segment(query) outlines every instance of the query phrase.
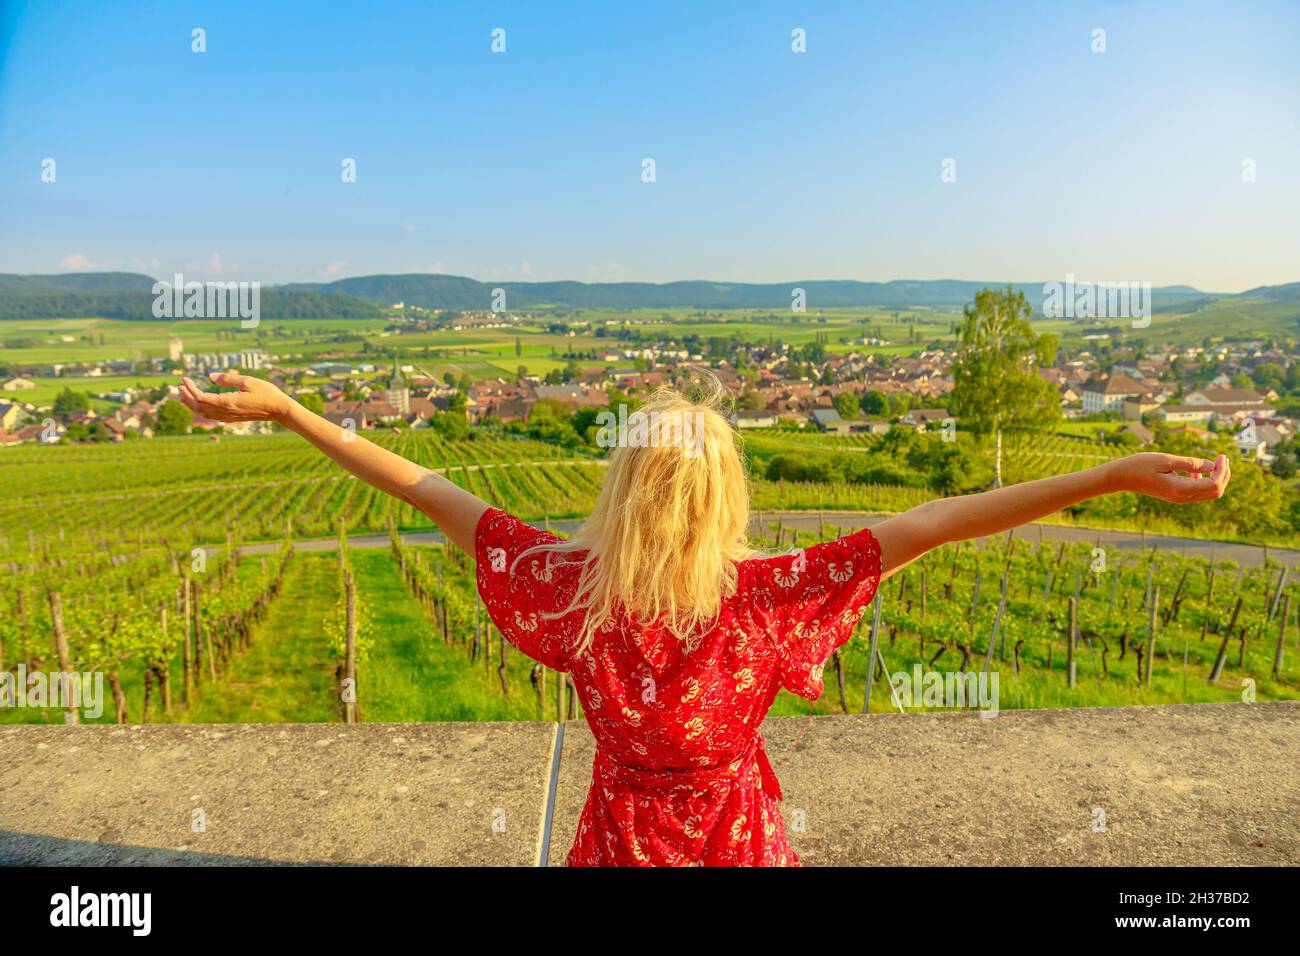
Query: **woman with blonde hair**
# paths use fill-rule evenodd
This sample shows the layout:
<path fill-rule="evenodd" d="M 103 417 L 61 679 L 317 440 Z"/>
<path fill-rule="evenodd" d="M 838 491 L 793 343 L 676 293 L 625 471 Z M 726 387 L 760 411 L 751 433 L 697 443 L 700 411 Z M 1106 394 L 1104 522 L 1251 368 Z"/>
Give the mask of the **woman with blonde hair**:
<path fill-rule="evenodd" d="M 861 531 L 787 555 L 757 558 L 747 546 L 748 492 L 737 436 L 721 412 L 723 394 L 717 383 L 696 401 L 662 390 L 616 431 L 607 476 L 593 511 L 568 543 L 502 512 L 444 478 L 311 413 L 267 382 L 226 371 L 210 378 L 236 391 L 209 394 L 187 377 L 180 392 L 185 405 L 218 421 L 273 420 L 301 435 L 356 476 L 422 511 L 457 545 L 477 558 L 477 586 L 493 621 L 516 649 L 571 677 L 597 744 L 591 787 L 568 861 L 569 865 L 798 865 L 780 814 L 781 790 L 767 758 L 760 726 L 781 687 L 812 700 L 821 695 L 823 664 L 850 636 L 882 580 L 943 543 L 995 534 L 1099 495 L 1127 490 L 1178 503 L 1220 498 L 1231 476 L 1225 456 L 1212 461 L 1154 453 L 1137 454 L 1081 471 L 971 495 L 931 501 Z"/>

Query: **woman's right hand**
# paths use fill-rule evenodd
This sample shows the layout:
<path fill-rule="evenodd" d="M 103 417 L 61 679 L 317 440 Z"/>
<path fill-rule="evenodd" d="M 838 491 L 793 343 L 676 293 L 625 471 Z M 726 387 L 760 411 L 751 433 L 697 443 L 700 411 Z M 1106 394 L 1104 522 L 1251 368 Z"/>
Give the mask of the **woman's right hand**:
<path fill-rule="evenodd" d="M 223 422 L 268 421 L 284 422 L 295 402 L 272 383 L 236 372 L 211 372 L 209 377 L 214 384 L 237 389 L 232 392 L 204 392 L 190 377 L 185 377 L 179 389 L 181 402 L 196 412 L 210 419 Z"/>
<path fill-rule="evenodd" d="M 1206 459 L 1160 453 L 1139 453 L 1114 461 L 1108 465 L 1116 491 L 1130 491 L 1174 503 L 1186 503 L 1218 499 L 1222 496 L 1230 480 L 1231 474 L 1228 458 L 1220 453 L 1214 461 Z"/>

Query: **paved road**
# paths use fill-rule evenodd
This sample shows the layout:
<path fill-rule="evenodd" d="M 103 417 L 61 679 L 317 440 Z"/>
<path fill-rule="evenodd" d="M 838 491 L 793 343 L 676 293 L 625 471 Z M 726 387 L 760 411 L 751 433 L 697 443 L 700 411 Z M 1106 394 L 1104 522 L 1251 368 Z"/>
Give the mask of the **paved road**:
<path fill-rule="evenodd" d="M 1262 564 L 1265 548 L 1257 546 L 1174 536 L 1047 525 L 1024 525 L 1014 529 L 1016 539 L 1034 541 L 1086 541 L 1108 548 L 1132 551 L 1158 546 L 1162 550 L 1179 552 L 1187 556 L 1218 560 L 1233 560 L 1244 566 L 1253 567 Z M 890 516 L 885 514 L 828 511 L 821 516 L 815 512 L 759 512 L 754 515 L 755 530 L 761 521 L 770 525 L 780 520 L 786 528 L 795 528 L 804 531 L 817 531 L 819 520 L 824 521 L 828 536 L 843 528 L 844 533 L 870 526 Z M 359 548 L 380 548 L 389 546 L 388 535 L 362 535 L 348 538 L 349 546 Z M 306 551 L 329 551 L 337 548 L 337 538 L 295 541 L 295 549 Z M 439 531 L 403 533 L 403 540 L 413 544 L 441 544 L 444 538 Z M 1271 560 L 1300 567 L 1300 551 L 1274 548 L 1268 548 L 1268 555 Z M 253 554 L 274 552 L 280 545 L 272 542 L 244 546 L 243 552 Z M 581 523 L 575 519 L 551 521 L 550 528 L 570 533 Z"/>

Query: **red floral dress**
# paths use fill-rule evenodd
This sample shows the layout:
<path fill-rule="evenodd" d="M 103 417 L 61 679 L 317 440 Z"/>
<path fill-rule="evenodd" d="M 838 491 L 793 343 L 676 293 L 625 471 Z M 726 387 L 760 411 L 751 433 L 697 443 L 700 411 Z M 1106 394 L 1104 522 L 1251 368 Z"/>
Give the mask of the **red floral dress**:
<path fill-rule="evenodd" d="M 597 745 L 590 790 L 567 861 L 570 866 L 611 865 L 800 865 L 787 839 L 778 803 L 782 796 L 758 729 L 781 687 L 814 701 L 823 691 L 822 668 L 833 651 L 847 641 L 875 593 L 880 575 L 880 551 L 869 529 L 789 555 L 741 562 L 736 595 L 726 600 L 718 620 L 693 651 L 664 629 L 619 620 L 599 633 L 588 653 L 573 657 L 582 612 L 547 619 L 543 614 L 563 610 L 575 593 L 579 569 L 574 556 L 544 552 L 515 561 L 528 547 L 560 539 L 491 507 L 480 520 L 476 534 L 477 586 L 491 618 L 515 648 L 553 669 L 570 673 Z"/>

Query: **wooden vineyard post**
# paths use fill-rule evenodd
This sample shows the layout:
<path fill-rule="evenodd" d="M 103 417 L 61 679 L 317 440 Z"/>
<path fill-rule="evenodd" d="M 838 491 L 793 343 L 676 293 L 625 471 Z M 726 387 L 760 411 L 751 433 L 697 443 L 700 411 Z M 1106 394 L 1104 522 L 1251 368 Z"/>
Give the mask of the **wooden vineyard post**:
<path fill-rule="evenodd" d="M 164 641 L 162 666 L 157 668 L 160 695 L 162 699 L 163 714 L 169 713 L 171 708 L 169 670 L 170 664 L 169 653 L 172 646 L 167 642 L 168 632 L 168 620 L 166 602 L 164 601 L 160 607 L 161 628 Z"/>
<path fill-rule="evenodd" d="M 192 655 L 193 648 L 192 641 L 191 596 L 192 583 L 189 578 L 182 579 L 184 625 L 183 668 L 183 699 L 187 706 L 191 702 L 193 676 Z"/>
<path fill-rule="evenodd" d="M 1269 606 L 1267 621 L 1270 623 L 1278 609 L 1280 600 L 1283 594 L 1289 572 L 1289 565 L 1283 568 L 1280 579 Z"/>
<path fill-rule="evenodd" d="M 51 590 L 48 594 L 53 632 L 54 648 L 60 671 L 61 688 L 65 710 L 65 723 L 80 724 L 79 713 L 70 698 L 72 667 L 66 632 L 64 626 L 61 596 L 59 592 Z"/>
<path fill-rule="evenodd" d="M 18 607 L 20 630 L 20 642 L 19 647 L 20 663 L 26 664 L 28 660 L 28 622 L 25 595 L 25 589 L 19 585 L 18 594 Z"/>
<path fill-rule="evenodd" d="M 1148 688 L 1152 687 L 1154 657 L 1155 637 L 1157 621 L 1157 609 L 1159 597 L 1159 586 L 1153 584 L 1150 589 L 1148 613 L 1146 655 L 1146 668 L 1145 683 Z"/>
<path fill-rule="evenodd" d="M 194 652 L 193 675 L 196 687 L 201 684 L 203 671 L 203 633 L 201 611 L 201 588 L 198 579 L 191 579 L 193 624 L 194 628 Z"/>
<path fill-rule="evenodd" d="M 1238 597 L 1228 626 L 1224 632 L 1222 641 L 1211 672 L 1208 679 L 1210 683 L 1217 683 L 1222 673 L 1225 664 L 1228 642 L 1235 627 L 1243 602 L 1243 597 Z"/>
<path fill-rule="evenodd" d="M 1000 661 L 1005 661 L 1005 633 L 999 631 L 999 626 L 1007 601 L 1009 581 L 1009 564 L 1004 570 L 1001 585 L 1001 595 L 995 618 L 994 633 L 998 638 L 998 657 Z"/>
<path fill-rule="evenodd" d="M 357 631 L 356 608 L 356 590 L 351 571 L 345 573 L 344 579 L 346 599 L 346 641 L 344 674 L 345 684 L 344 705 L 346 723 L 358 723 L 358 691 L 356 677 L 356 645 Z"/>
<path fill-rule="evenodd" d="M 444 645 L 449 645 L 448 626 L 446 611 L 446 595 L 444 589 L 442 567 L 441 560 L 434 564 L 439 598 L 435 602 L 435 623 L 440 623 Z"/>
<path fill-rule="evenodd" d="M 1004 572 L 1001 595 L 995 615 L 995 619 L 987 647 L 983 670 L 984 675 L 989 674 L 995 645 L 998 643 L 1001 622 L 1006 603 L 1006 594 L 1008 581 L 1006 573 Z M 998 659 L 1003 659 L 1000 651 Z"/>
<path fill-rule="evenodd" d="M 212 632 L 212 628 L 206 628 L 204 631 L 204 639 L 206 652 L 205 657 L 207 661 L 209 674 L 211 681 L 215 683 L 217 679 L 216 664 L 216 656 L 214 652 L 214 644 Z"/>
<path fill-rule="evenodd" d="M 845 678 L 842 656 L 838 647 L 834 652 L 833 657 L 836 673 L 841 712 L 847 714 L 848 710 L 846 691 Z"/>
<path fill-rule="evenodd" d="M 482 635 L 482 609 L 480 597 L 476 589 L 475 596 L 475 629 L 472 649 L 471 650 L 471 664 L 477 661 L 480 650 Z"/>
<path fill-rule="evenodd" d="M 1290 604 L 1290 593 L 1281 595 L 1281 610 L 1279 627 L 1272 672 L 1273 678 L 1277 680 L 1281 679 L 1283 665 L 1284 643 Z"/>
<path fill-rule="evenodd" d="M 862 712 L 866 714 L 870 712 L 870 701 L 877 654 L 878 640 L 881 622 L 883 600 L 878 590 L 874 599 L 874 609 L 869 642 L 869 660 Z"/>
<path fill-rule="evenodd" d="M 1068 600 L 1067 664 L 1068 680 L 1068 687 L 1073 690 L 1076 686 L 1076 672 L 1075 651 L 1077 627 L 1077 598 L 1072 596 Z"/>

